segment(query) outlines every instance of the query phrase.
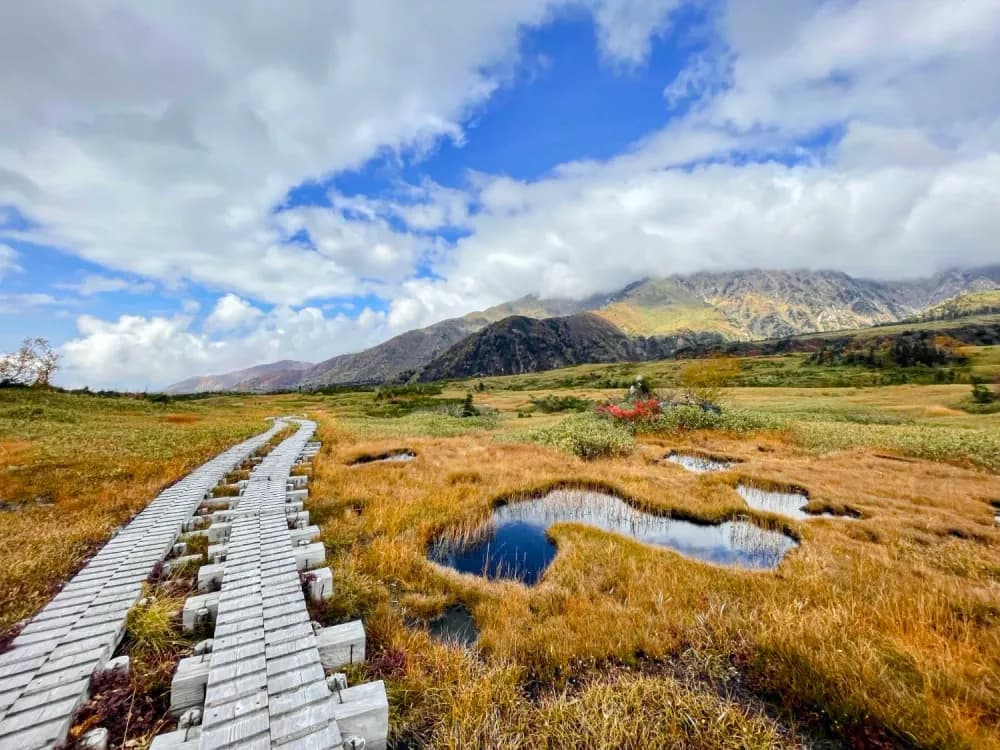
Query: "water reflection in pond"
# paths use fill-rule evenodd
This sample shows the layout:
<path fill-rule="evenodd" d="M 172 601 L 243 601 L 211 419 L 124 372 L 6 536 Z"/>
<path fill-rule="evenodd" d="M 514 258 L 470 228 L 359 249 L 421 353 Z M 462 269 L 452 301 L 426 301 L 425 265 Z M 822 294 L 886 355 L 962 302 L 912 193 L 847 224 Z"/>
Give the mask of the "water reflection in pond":
<path fill-rule="evenodd" d="M 796 492 L 785 492 L 765 489 L 741 483 L 737 485 L 736 490 L 751 508 L 758 510 L 770 512 L 796 519 L 804 519 L 816 517 L 816 514 L 810 514 L 802 509 L 809 501 L 808 495 Z"/>
<path fill-rule="evenodd" d="M 563 522 L 579 523 L 626 536 L 644 543 L 670 548 L 686 556 L 705 562 L 754 569 L 773 569 L 788 551 L 798 545 L 793 539 L 779 532 L 767 530 L 742 520 L 706 525 L 650 514 L 635 508 L 616 497 L 604 493 L 574 490 L 557 490 L 539 498 L 512 503 L 495 508 L 487 523 L 470 536 L 460 539 L 441 539 L 432 544 L 428 554 L 431 560 L 462 572 L 483 575 L 490 579 L 513 579 L 529 584 L 536 582 L 555 556 L 557 549 L 545 532 L 552 524 Z"/>
<path fill-rule="evenodd" d="M 732 466 L 732 462 L 720 460 L 703 456 L 691 454 L 671 453 L 665 459 L 678 464 L 692 472 L 702 473 L 725 470 Z"/>
<path fill-rule="evenodd" d="M 478 638 L 478 631 L 471 613 L 468 608 L 462 605 L 455 605 L 449 607 L 438 617 L 428 623 L 428 631 L 431 636 L 440 641 L 461 646 L 472 646 Z"/>
<path fill-rule="evenodd" d="M 363 456 L 358 458 L 351 462 L 351 466 L 379 462 L 396 462 L 409 461 L 416 458 L 416 454 L 412 451 L 405 450 L 371 456 Z"/>

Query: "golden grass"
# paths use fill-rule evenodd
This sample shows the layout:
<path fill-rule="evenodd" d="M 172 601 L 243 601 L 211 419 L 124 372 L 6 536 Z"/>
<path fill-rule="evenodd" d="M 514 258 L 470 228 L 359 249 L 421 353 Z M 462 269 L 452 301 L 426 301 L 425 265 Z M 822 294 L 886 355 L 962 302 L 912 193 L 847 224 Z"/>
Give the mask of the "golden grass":
<path fill-rule="evenodd" d="M 729 389 L 726 402 L 782 418 L 778 432 L 738 435 L 707 431 L 640 437 L 632 455 L 587 462 L 546 446 L 510 442 L 510 433 L 562 422 L 559 413 L 516 420 L 514 412 L 551 390 L 477 392 L 476 403 L 501 410 L 502 420 L 465 420 L 431 413 L 381 420 L 362 416 L 371 394 L 231 398 L 167 405 L 45 394 L 0 395 L 0 497 L 18 508 L 0 513 L 0 527 L 11 541 L 0 553 L 0 610 L 5 626 L 32 612 L 85 555 L 164 486 L 229 444 L 263 428 L 263 415 L 304 411 L 319 420 L 323 448 L 311 471 L 309 510 L 329 550 L 336 594 L 320 616 L 330 622 L 365 616 L 371 657 L 368 675 L 388 680 L 394 741 L 400 746 L 437 748 L 538 747 L 798 747 L 824 732 L 855 746 L 1000 747 L 1000 527 L 993 518 L 1000 491 L 998 475 L 975 467 L 989 464 L 1000 416 L 955 414 L 950 408 L 968 389 L 964 385 L 901 388 Z M 550 530 L 560 552 L 537 587 L 486 581 L 429 564 L 425 545 L 437 534 L 478 525 L 498 499 L 568 483 L 606 487 L 643 507 L 711 522 L 751 512 L 732 487 L 742 478 L 805 488 L 813 508 L 853 509 L 861 520 L 815 519 L 803 522 L 756 514 L 759 523 L 782 527 L 802 542 L 773 573 L 714 567 L 586 527 L 566 523 Z M 470 608 L 482 635 L 475 653 L 445 646 L 410 625 L 458 602 Z M 673 449 L 741 459 L 729 472 L 697 476 L 662 458 Z M 348 466 L 351 459 L 407 448 L 418 454 L 414 461 Z M 558 392 L 597 399 L 615 392 L 578 387 Z"/>
<path fill-rule="evenodd" d="M 705 432 L 640 439 L 639 449 L 629 457 L 587 462 L 546 447 L 506 443 L 485 430 L 456 437 L 408 437 L 402 444 L 392 420 L 370 420 L 357 432 L 347 432 L 333 412 L 319 413 L 324 446 L 314 468 L 310 507 L 337 562 L 341 594 L 349 598 L 353 580 L 364 581 L 362 596 L 340 608 L 337 616 L 368 615 L 374 650 L 406 655 L 390 672 L 398 739 L 427 747 L 555 747 L 575 736 L 581 747 L 644 746 L 623 739 L 624 714 L 639 712 L 645 746 L 710 747 L 793 745 L 788 725 L 801 720 L 859 745 L 900 744 L 921 747 L 984 747 L 1000 744 L 1000 536 L 989 500 L 1000 497 L 1000 481 L 995 474 L 916 459 L 900 460 L 874 446 L 815 454 L 783 434 L 736 436 Z M 423 556 L 429 539 L 446 530 L 476 527 L 498 498 L 568 482 L 606 486 L 644 506 L 684 517 L 717 520 L 749 511 L 732 487 L 742 476 L 807 489 L 813 506 L 857 510 L 862 520 L 759 518 L 792 531 L 802 541 L 775 573 L 758 573 L 712 566 L 570 523 L 551 528 L 560 552 L 537 587 L 489 581 L 433 566 Z M 676 661 L 683 653 L 733 668 L 740 686 L 786 712 L 780 727 L 700 683 L 646 674 L 643 665 Z M 480 650 L 485 661 L 449 650 L 403 625 L 411 617 L 425 618 L 445 602 L 469 606 L 481 631 Z M 698 476 L 661 459 L 674 448 L 743 459 L 731 472 Z M 702 716 L 693 704 L 719 717 L 730 744 L 709 733 L 694 737 L 675 734 L 685 715 Z M 414 462 L 347 467 L 352 456 L 389 452 L 404 445 L 418 453 Z M 486 394 L 492 405 L 517 409 L 522 393 L 503 401 Z M 604 676 L 610 665 L 632 665 L 612 678 Z M 649 702 L 666 707 L 656 718 L 645 712 Z"/>
<path fill-rule="evenodd" d="M 53 586 L 71 573 L 108 538 L 115 527 L 127 521 L 163 489 L 227 447 L 267 428 L 263 412 L 252 406 L 234 410 L 228 400 L 162 405 L 126 398 L 115 399 L 16 389 L 0 389 L 0 499 L 12 505 L 12 509 L 0 512 L 0 532 L 7 543 L 0 547 L 0 632 L 39 609 L 51 595 Z"/>

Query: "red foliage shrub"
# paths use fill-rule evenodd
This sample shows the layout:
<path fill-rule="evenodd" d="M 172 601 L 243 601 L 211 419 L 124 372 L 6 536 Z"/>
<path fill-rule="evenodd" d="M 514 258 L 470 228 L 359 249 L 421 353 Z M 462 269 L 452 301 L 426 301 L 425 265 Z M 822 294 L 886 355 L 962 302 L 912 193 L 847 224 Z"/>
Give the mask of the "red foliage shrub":
<path fill-rule="evenodd" d="M 622 404 L 608 404 L 598 408 L 598 412 L 613 419 L 621 421 L 636 422 L 656 419 L 662 413 L 657 399 L 648 399 Z"/>
<path fill-rule="evenodd" d="M 381 649 L 368 656 L 368 670 L 375 678 L 386 679 L 401 679 L 407 672 L 407 656 L 404 650 L 390 646 Z"/>

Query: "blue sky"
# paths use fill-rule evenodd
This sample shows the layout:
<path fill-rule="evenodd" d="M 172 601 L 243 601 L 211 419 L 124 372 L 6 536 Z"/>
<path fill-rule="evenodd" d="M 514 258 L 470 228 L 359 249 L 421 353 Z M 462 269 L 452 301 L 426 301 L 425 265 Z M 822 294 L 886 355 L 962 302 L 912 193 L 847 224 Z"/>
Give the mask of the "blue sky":
<path fill-rule="evenodd" d="M 916 276 L 951 266 L 996 263 L 1000 174 L 1000 95 L 989 78 L 1000 59 L 1000 6 L 987 0 L 947 7 L 922 0 L 728 2 L 724 0 L 517 0 L 504 4 L 354 0 L 279 8 L 268 2 L 239 4 L 124 3 L 108 0 L 83 7 L 0 9 L 0 281 L 0 352 L 27 336 L 46 336 L 61 348 L 65 385 L 154 389 L 194 373 L 218 372 L 282 358 L 316 360 L 363 348 L 405 330 L 527 294 L 581 296 L 612 290 L 642 276 L 747 267 L 830 267 L 873 277 Z"/>

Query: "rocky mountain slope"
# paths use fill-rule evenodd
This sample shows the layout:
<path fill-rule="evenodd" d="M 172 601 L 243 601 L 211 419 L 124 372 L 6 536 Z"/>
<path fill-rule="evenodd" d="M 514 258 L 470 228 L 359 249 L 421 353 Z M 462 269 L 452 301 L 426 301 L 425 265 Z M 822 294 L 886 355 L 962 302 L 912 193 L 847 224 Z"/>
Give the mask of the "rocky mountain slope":
<path fill-rule="evenodd" d="M 707 272 L 640 280 L 617 292 L 581 300 L 548 300 L 530 296 L 402 334 L 364 351 L 340 355 L 303 370 L 290 370 L 267 381 L 241 372 L 201 379 L 193 378 L 170 387 L 174 393 L 203 389 L 239 389 L 226 383 L 253 385 L 256 390 L 383 382 L 419 376 L 435 362 L 433 372 L 444 372 L 444 362 L 461 363 L 476 359 L 473 349 L 481 354 L 483 366 L 502 367 L 498 359 L 485 351 L 488 342 L 511 355 L 524 351 L 525 336 L 538 336 L 553 346 L 562 346 L 560 334 L 571 337 L 582 330 L 599 333 L 594 324 L 531 328 L 524 320 L 490 331 L 487 337 L 465 343 L 466 338 L 512 316 L 536 320 L 563 318 L 588 312 L 610 324 L 619 334 L 637 340 L 652 341 L 652 351 L 676 349 L 706 333 L 739 342 L 863 327 L 911 318 L 944 301 L 963 294 L 1000 289 L 1000 266 L 966 270 L 950 270 L 925 279 L 896 282 L 858 279 L 836 271 L 764 271 Z M 574 353 L 544 352 L 538 347 L 524 355 L 540 369 L 547 362 L 573 359 Z M 602 334 L 589 344 L 596 352 L 609 343 L 608 335 Z M 515 360 L 506 360 L 503 367 L 519 367 Z"/>
<path fill-rule="evenodd" d="M 168 387 L 165 392 L 172 394 L 180 394 L 201 392 L 242 391 L 272 391 L 293 388 L 300 382 L 303 372 L 312 367 L 313 363 L 290 360 L 283 360 L 277 362 L 260 365 L 245 369 L 218 375 L 198 376 L 181 381 Z"/>
<path fill-rule="evenodd" d="M 424 328 L 406 332 L 376 346 L 358 353 L 339 355 L 316 365 L 302 375 L 300 384 L 307 388 L 328 385 L 381 383 L 414 373 L 469 335 L 495 322 L 514 315 L 542 318 L 574 314 L 598 303 L 594 300 L 542 300 L 535 296 L 526 297 L 458 318 L 448 319 Z"/>
<path fill-rule="evenodd" d="M 581 313 L 566 317 L 535 319 L 522 316 L 511 316 L 467 337 L 427 365 L 420 373 L 421 381 L 480 376 L 518 374 L 553 369 L 578 364 L 663 359 L 691 346 L 707 346 L 722 343 L 724 337 L 714 332 L 687 332 L 655 337 L 631 336 L 595 313 Z"/>

